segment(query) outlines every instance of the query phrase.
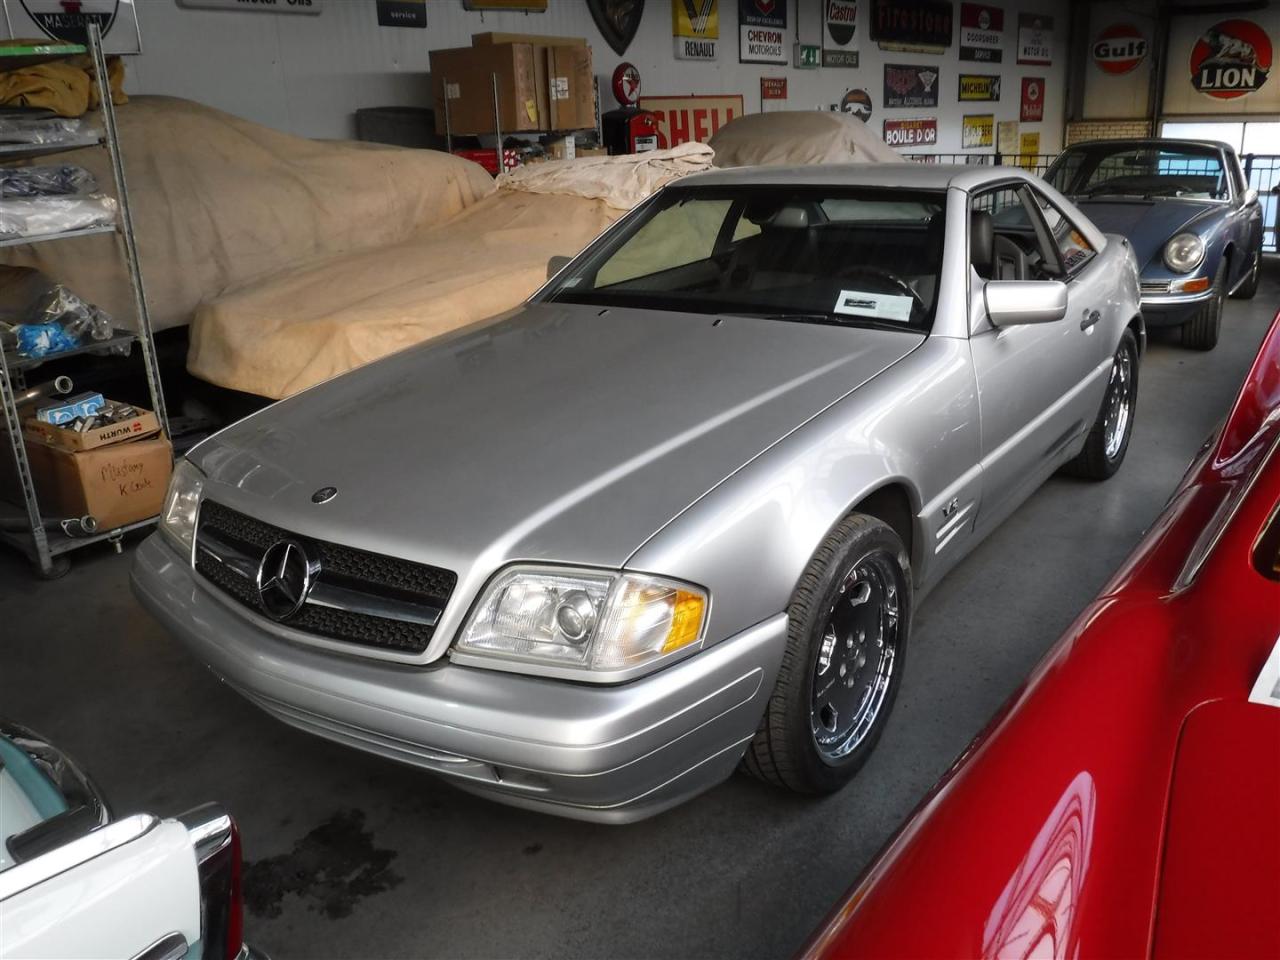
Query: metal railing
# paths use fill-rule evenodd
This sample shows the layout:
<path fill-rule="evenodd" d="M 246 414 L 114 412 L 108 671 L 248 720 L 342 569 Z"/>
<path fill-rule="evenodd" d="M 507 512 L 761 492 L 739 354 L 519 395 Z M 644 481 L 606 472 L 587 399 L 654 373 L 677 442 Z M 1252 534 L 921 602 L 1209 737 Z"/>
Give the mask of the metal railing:
<path fill-rule="evenodd" d="M 1270 253 L 1280 253 L 1280 155 L 1244 154 L 1241 158 L 1247 183 L 1258 191 L 1263 210 L 1263 251 Z M 905 154 L 906 159 L 913 162 L 947 164 L 1017 166 L 1042 176 L 1056 158 L 1057 154 L 1036 154 L 1002 155 L 998 153 L 971 153 Z"/>

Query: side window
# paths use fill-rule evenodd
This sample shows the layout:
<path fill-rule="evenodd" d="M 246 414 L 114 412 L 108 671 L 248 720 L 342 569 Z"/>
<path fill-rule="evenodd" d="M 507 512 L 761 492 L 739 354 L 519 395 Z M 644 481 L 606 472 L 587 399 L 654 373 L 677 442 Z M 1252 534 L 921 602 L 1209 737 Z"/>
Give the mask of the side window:
<path fill-rule="evenodd" d="M 1045 197 L 1032 188 L 1030 192 L 1056 245 L 1065 271 L 1069 277 L 1082 269 L 1097 253 L 1086 238 L 1064 214 Z"/>
<path fill-rule="evenodd" d="M 970 200 L 971 222 L 971 267 L 981 278 L 989 280 L 1027 280 L 1040 279 L 1036 264 L 1040 260 L 1037 234 L 1034 228 L 1019 185 L 1015 184 L 977 194 Z"/>

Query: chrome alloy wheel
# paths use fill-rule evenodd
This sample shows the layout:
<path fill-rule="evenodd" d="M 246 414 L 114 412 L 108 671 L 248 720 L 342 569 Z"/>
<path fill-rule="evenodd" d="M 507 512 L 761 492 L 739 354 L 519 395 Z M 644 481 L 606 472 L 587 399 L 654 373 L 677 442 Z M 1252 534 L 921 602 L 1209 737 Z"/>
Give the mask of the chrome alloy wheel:
<path fill-rule="evenodd" d="M 819 755 L 826 763 L 836 763 L 854 751 L 872 729 L 886 700 L 897 657 L 900 624 L 898 583 L 894 559 L 885 553 L 874 553 L 861 559 L 845 576 L 828 614 L 813 674 L 810 713 L 811 728 Z"/>
<path fill-rule="evenodd" d="M 1133 386 L 1133 358 L 1131 352 L 1122 345 L 1115 355 L 1106 397 L 1106 410 L 1104 422 L 1104 452 L 1108 460 L 1113 460 L 1123 447 L 1132 416 Z"/>

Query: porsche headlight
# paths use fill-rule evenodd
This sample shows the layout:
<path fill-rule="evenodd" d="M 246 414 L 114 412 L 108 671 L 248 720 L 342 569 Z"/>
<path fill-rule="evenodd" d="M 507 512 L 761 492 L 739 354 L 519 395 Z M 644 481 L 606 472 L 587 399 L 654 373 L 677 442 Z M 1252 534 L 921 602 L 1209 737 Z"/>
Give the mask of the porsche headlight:
<path fill-rule="evenodd" d="M 1171 238 L 1164 247 L 1163 260 L 1168 268 L 1178 273 L 1188 273 L 1200 266 L 1205 256 L 1205 244 L 1198 235 L 1191 233 L 1180 233 Z"/>
<path fill-rule="evenodd" d="M 506 569 L 489 584 L 456 645 L 459 652 L 594 671 L 619 671 L 653 662 L 700 642 L 709 604 L 706 592 L 697 587 L 652 576 L 582 569 L 523 566 Z"/>
<path fill-rule="evenodd" d="M 185 556 L 190 557 L 193 550 L 197 512 L 204 481 L 204 477 L 197 468 L 186 459 L 176 462 L 161 514 L 159 528 L 179 550 Z"/>

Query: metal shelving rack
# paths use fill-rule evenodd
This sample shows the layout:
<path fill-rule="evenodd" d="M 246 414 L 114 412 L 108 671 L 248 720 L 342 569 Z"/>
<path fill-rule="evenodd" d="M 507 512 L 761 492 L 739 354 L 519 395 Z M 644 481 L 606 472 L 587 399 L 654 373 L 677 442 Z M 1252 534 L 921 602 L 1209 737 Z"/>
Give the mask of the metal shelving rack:
<path fill-rule="evenodd" d="M 26 390 L 26 372 L 83 353 L 109 353 L 125 344 L 137 344 L 142 354 L 152 407 L 166 436 L 169 426 L 135 240 L 115 115 L 99 26 L 90 24 L 87 49 L 93 63 L 103 130 L 101 136 L 40 145 L 0 144 L 0 162 L 27 159 L 50 153 L 104 146 L 109 152 L 118 209 L 115 225 L 0 240 L 0 247 L 39 242 L 51 242 L 110 232 L 119 234 L 133 291 L 136 332 L 118 330 L 110 340 L 89 342 L 78 348 L 39 358 L 24 357 L 0 350 L 0 404 L 24 502 L 19 508 L 0 500 L 0 540 L 25 552 L 46 578 L 61 575 L 69 568 L 68 552 L 106 539 L 118 545 L 125 532 L 155 523 L 157 517 L 87 536 L 70 536 L 60 529 L 46 529 L 29 466 L 15 394 Z M 0 56 L 0 69 L 58 59 L 85 52 L 85 47 L 60 46 L 23 51 L 17 56 Z"/>

